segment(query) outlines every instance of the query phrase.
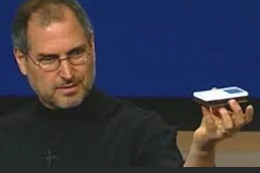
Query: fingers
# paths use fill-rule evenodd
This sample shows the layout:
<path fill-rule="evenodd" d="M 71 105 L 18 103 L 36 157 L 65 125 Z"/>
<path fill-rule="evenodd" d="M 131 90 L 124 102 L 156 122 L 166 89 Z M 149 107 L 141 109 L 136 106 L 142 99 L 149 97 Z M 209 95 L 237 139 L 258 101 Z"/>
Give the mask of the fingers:
<path fill-rule="evenodd" d="M 230 107 L 233 112 L 232 111 L 231 118 L 233 119 L 234 125 L 237 129 L 238 129 L 242 128 L 246 123 L 247 125 L 246 118 L 246 117 L 240 105 L 234 100 L 230 100 L 229 103 Z"/>
<path fill-rule="evenodd" d="M 219 111 L 219 113 L 222 119 L 222 126 L 219 126 L 220 129 L 222 133 L 226 135 L 230 135 L 236 131 L 237 131 L 238 128 L 240 128 L 240 125 L 239 127 L 235 125 L 237 124 L 235 123 L 234 122 L 228 111 L 224 108 L 220 108 Z"/>
<path fill-rule="evenodd" d="M 229 102 L 228 102 L 230 106 L 231 110 L 237 114 L 243 114 L 243 111 L 241 107 L 238 103 L 238 102 L 232 99 L 233 100 L 229 100 Z"/>
<path fill-rule="evenodd" d="M 204 116 L 207 115 L 205 116 L 209 116 L 211 113 L 208 108 L 207 108 L 203 106 L 201 106 L 201 109 Z"/>
<path fill-rule="evenodd" d="M 203 106 L 201 108 L 203 115 L 203 123 L 206 123 L 204 125 L 208 126 L 208 128 L 213 128 L 215 125 L 214 121 L 211 115 L 211 113 L 209 109 Z"/>
<path fill-rule="evenodd" d="M 244 113 L 241 107 L 238 103 L 238 102 L 234 100 L 230 100 L 229 103 L 230 109 L 228 109 L 224 107 L 219 108 L 213 107 L 207 108 L 203 106 L 201 107 L 203 115 L 202 123 L 201 124 L 200 128 L 205 130 L 204 131 L 208 137 L 217 141 L 221 140 L 227 137 L 230 137 L 237 133 L 242 127 L 251 122 L 253 118 L 254 110 L 252 105 L 247 106 Z"/>
<path fill-rule="evenodd" d="M 222 119 L 222 125 L 218 127 L 223 133 L 224 134 L 232 135 L 233 134 L 239 130 L 244 126 L 252 121 L 254 112 L 253 106 L 247 106 L 245 113 L 243 111 L 240 105 L 234 100 L 230 100 L 229 103 L 230 107 L 232 111 L 229 111 L 225 108 L 219 108 L 219 113 Z"/>
<path fill-rule="evenodd" d="M 248 105 L 250 106 L 247 106 L 245 113 L 245 117 L 246 123 L 248 123 L 252 122 L 254 113 L 254 110 L 252 105 Z"/>
<path fill-rule="evenodd" d="M 236 125 L 237 126 L 242 126 L 251 122 L 253 118 L 254 110 L 252 105 L 247 106 L 246 111 L 245 109 L 245 114 L 243 111 L 240 105 L 235 100 L 231 100 L 230 99 L 229 104 L 233 112 L 232 118 L 233 118 Z"/>

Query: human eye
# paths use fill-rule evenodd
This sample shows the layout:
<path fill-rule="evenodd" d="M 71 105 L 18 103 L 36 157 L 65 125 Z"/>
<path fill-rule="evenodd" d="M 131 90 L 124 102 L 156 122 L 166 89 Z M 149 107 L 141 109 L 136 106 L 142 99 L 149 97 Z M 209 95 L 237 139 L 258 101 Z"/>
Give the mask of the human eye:
<path fill-rule="evenodd" d="M 39 63 L 44 65 L 56 63 L 58 60 L 59 62 L 59 58 L 56 56 L 46 55 L 48 56 L 43 56 L 40 58 L 38 60 Z"/>
<path fill-rule="evenodd" d="M 69 54 L 69 58 L 70 57 L 74 59 L 80 58 L 81 57 L 85 54 L 86 50 L 87 49 L 81 48 L 76 49 L 72 50 Z"/>

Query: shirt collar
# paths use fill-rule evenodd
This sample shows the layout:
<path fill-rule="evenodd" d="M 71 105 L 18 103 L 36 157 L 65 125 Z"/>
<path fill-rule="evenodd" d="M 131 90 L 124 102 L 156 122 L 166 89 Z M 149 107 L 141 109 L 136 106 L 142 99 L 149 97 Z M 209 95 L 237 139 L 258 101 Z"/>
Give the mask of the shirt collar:
<path fill-rule="evenodd" d="M 36 102 L 35 111 L 35 115 L 37 119 L 38 118 L 45 120 L 60 121 L 102 121 L 108 118 L 110 114 L 114 111 L 117 105 L 117 99 L 111 97 L 102 92 L 94 86 L 90 91 L 88 95 L 84 100 L 79 106 L 73 108 L 54 110 L 49 109 L 42 104 L 38 99 Z"/>

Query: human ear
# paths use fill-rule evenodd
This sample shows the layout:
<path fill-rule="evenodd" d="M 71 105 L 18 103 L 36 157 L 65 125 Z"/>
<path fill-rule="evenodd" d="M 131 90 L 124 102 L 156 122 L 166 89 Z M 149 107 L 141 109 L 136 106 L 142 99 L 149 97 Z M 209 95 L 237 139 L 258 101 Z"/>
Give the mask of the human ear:
<path fill-rule="evenodd" d="M 26 55 L 19 49 L 18 48 L 14 48 L 13 51 L 15 58 L 16 61 L 18 65 L 19 69 L 22 74 L 26 76 L 27 74 L 27 67 L 26 63 L 27 63 Z"/>

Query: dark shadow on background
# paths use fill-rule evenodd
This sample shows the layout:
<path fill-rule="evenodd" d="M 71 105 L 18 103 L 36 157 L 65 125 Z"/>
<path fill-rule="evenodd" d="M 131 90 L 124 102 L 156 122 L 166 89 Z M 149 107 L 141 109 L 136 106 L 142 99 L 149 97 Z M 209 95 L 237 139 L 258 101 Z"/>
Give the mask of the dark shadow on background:
<path fill-rule="evenodd" d="M 195 130 L 199 125 L 201 118 L 202 114 L 201 113 L 200 106 L 191 99 L 179 98 L 164 98 L 142 97 L 117 97 L 121 99 L 148 110 L 154 111 L 160 114 L 165 121 L 170 125 L 177 125 L 179 130 Z M 0 96 L 0 115 L 3 116 L 3 114 L 10 112 L 31 101 L 33 101 L 33 97 L 9 96 Z M 243 128 L 243 131 L 260 131 L 260 118 L 259 111 L 260 99 L 253 99 L 249 101 L 255 107 L 255 113 L 253 122 Z"/>

